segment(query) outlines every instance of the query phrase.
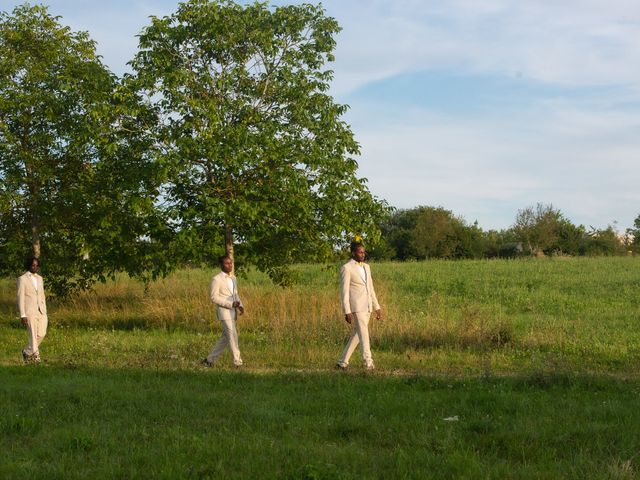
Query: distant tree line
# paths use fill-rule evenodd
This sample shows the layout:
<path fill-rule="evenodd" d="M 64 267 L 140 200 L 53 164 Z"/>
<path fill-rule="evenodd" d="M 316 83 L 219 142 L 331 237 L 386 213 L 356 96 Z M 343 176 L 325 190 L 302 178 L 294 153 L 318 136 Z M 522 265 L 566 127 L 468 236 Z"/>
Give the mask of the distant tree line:
<path fill-rule="evenodd" d="M 614 256 L 640 252 L 640 215 L 635 219 L 634 226 L 621 235 L 612 225 L 600 230 L 574 224 L 559 210 L 550 205 L 538 203 L 535 207 L 531 206 L 518 211 L 512 227 L 502 230 L 482 230 L 476 222 L 469 224 L 461 217 L 442 207 L 422 206 L 414 208 L 397 210 L 381 223 L 382 236 L 379 243 L 370 249 L 371 256 L 380 259 L 407 260 L 420 260 L 433 258 L 454 259 L 509 258 L 533 256 Z"/>

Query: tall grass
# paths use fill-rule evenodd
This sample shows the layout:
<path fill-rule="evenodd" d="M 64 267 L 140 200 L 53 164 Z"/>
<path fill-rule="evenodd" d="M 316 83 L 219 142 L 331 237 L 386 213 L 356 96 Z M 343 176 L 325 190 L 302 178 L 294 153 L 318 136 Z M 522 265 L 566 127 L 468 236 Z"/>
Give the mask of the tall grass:
<path fill-rule="evenodd" d="M 602 372 L 636 377 L 640 360 L 640 259 L 636 258 L 556 259 L 472 261 L 433 261 L 409 263 L 373 263 L 372 270 L 384 317 L 383 322 L 371 321 L 373 355 L 380 368 L 454 374 L 506 374 L 525 371 L 553 371 Z M 168 364 L 176 354 L 168 342 L 180 339 L 194 344 L 185 348 L 186 363 L 201 357 L 219 331 L 214 309 L 208 298 L 208 286 L 213 270 L 181 270 L 168 278 L 152 284 L 146 293 L 142 285 L 122 275 L 65 303 L 50 302 L 50 320 L 54 334 L 47 339 L 52 350 L 64 348 L 55 342 L 56 330 L 72 329 L 75 337 L 105 335 L 105 349 L 117 349 L 118 332 L 143 332 L 138 336 L 147 343 L 157 339 L 156 351 L 165 351 Z M 338 266 L 298 265 L 299 284 L 287 289 L 275 286 L 261 273 L 252 270 L 239 279 L 240 293 L 248 310 L 239 323 L 241 347 L 255 366 L 325 367 L 334 363 L 350 329 L 342 319 L 338 297 Z M 24 332 L 8 328 L 18 322 L 14 304 L 15 284 L 11 279 L 0 282 L 0 329 L 17 338 Z M 151 332 L 171 332 L 173 340 L 167 340 Z M 76 347 L 82 350 L 84 342 L 79 341 Z"/>

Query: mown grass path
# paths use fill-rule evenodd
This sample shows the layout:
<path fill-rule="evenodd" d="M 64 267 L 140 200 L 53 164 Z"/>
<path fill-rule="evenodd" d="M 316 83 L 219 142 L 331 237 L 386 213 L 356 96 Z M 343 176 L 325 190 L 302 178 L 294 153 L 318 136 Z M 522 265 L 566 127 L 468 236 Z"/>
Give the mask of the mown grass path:
<path fill-rule="evenodd" d="M 0 478 L 589 478 L 636 478 L 640 440 L 639 382 L 600 378 L 566 377 L 450 380 L 415 376 L 404 377 L 282 372 L 262 374 L 233 371 L 167 371 L 148 369 L 64 368 L 56 367 L 3 367 L 0 371 L 0 407 L 3 413 L 0 423 Z"/>

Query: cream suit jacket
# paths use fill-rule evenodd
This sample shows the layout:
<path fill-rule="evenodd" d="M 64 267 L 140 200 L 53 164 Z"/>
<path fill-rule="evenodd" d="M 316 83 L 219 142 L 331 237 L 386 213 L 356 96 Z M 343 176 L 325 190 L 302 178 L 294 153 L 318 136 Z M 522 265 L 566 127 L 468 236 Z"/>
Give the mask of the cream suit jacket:
<path fill-rule="evenodd" d="M 362 276 L 358 265 L 356 261 L 352 259 L 340 269 L 340 285 L 342 304 L 344 314 L 375 311 L 380 309 L 373 285 L 370 268 L 368 264 L 364 264 L 364 268 L 366 272 L 366 283 Z"/>
<path fill-rule="evenodd" d="M 27 272 L 19 277 L 17 283 L 17 303 L 21 318 L 34 316 L 40 314 L 46 316 L 47 312 L 43 281 L 41 275 L 33 275 L 37 281 L 38 287 L 37 291 L 33 284 L 30 272 Z"/>
<path fill-rule="evenodd" d="M 217 305 L 217 314 L 219 319 L 228 319 L 233 317 L 233 302 L 236 301 L 240 302 L 240 306 L 244 307 L 239 297 L 237 290 L 237 282 L 235 276 L 231 276 L 233 284 L 233 290 L 230 289 L 227 280 L 227 274 L 222 271 L 213 277 L 210 286 L 210 297 L 212 302 Z"/>

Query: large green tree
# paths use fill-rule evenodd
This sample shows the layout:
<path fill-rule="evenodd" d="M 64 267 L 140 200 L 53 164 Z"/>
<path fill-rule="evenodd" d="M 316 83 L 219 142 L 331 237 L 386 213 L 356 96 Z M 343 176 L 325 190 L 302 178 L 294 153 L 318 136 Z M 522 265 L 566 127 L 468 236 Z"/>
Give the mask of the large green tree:
<path fill-rule="evenodd" d="M 484 234 L 477 224 L 468 225 L 463 218 L 456 216 L 450 211 L 441 207 L 421 206 L 410 209 L 395 211 L 382 225 L 383 239 L 394 252 L 393 258 L 401 260 L 414 259 L 439 258 L 457 259 L 462 258 L 481 258 L 485 253 L 485 243 Z"/>
<path fill-rule="evenodd" d="M 163 18 L 154 18 L 140 36 L 139 51 L 132 64 L 135 74 L 130 80 L 159 112 L 160 123 L 156 128 L 158 162 L 169 172 L 163 199 L 182 251 L 196 258 L 216 253 L 238 251 L 277 281 L 286 282 L 286 264 L 300 258 L 312 259 L 326 254 L 355 234 L 373 237 L 386 206 L 371 195 L 363 178 L 358 178 L 356 156 L 360 149 L 343 117 L 347 107 L 336 103 L 327 92 L 333 73 L 324 66 L 332 60 L 338 24 L 319 7 L 308 4 L 270 8 L 264 2 L 241 6 L 231 1 L 193 0 L 180 4 L 176 13 Z"/>
<path fill-rule="evenodd" d="M 594 229 L 589 233 L 583 225 L 577 226 L 567 219 L 562 212 L 552 206 L 539 203 L 534 207 L 528 207 L 518 211 L 516 221 L 511 230 L 512 234 L 521 242 L 524 252 L 535 255 L 543 254 L 548 255 L 619 255 L 624 253 L 624 245 L 613 227 L 598 230 Z"/>
<path fill-rule="evenodd" d="M 545 253 L 546 254 L 562 250 L 559 243 L 561 233 L 566 220 L 561 211 L 556 209 L 550 204 L 545 204 L 539 203 L 534 207 L 527 207 L 518 211 L 515 222 L 512 229 L 516 237 L 522 244 L 524 250 L 528 253 L 534 255 Z"/>
<path fill-rule="evenodd" d="M 153 112 L 142 109 L 135 96 L 127 93 L 96 55 L 94 43 L 85 32 L 73 32 L 48 13 L 47 7 L 24 5 L 0 15 L 0 274 L 15 274 L 29 253 L 43 258 L 48 281 L 56 293 L 65 294 L 123 268 L 139 274 L 149 266 L 152 246 L 150 233 L 153 229 L 153 196 L 155 191 L 153 162 L 144 155 L 149 149 L 149 142 L 143 134 L 146 122 L 154 119 Z"/>

